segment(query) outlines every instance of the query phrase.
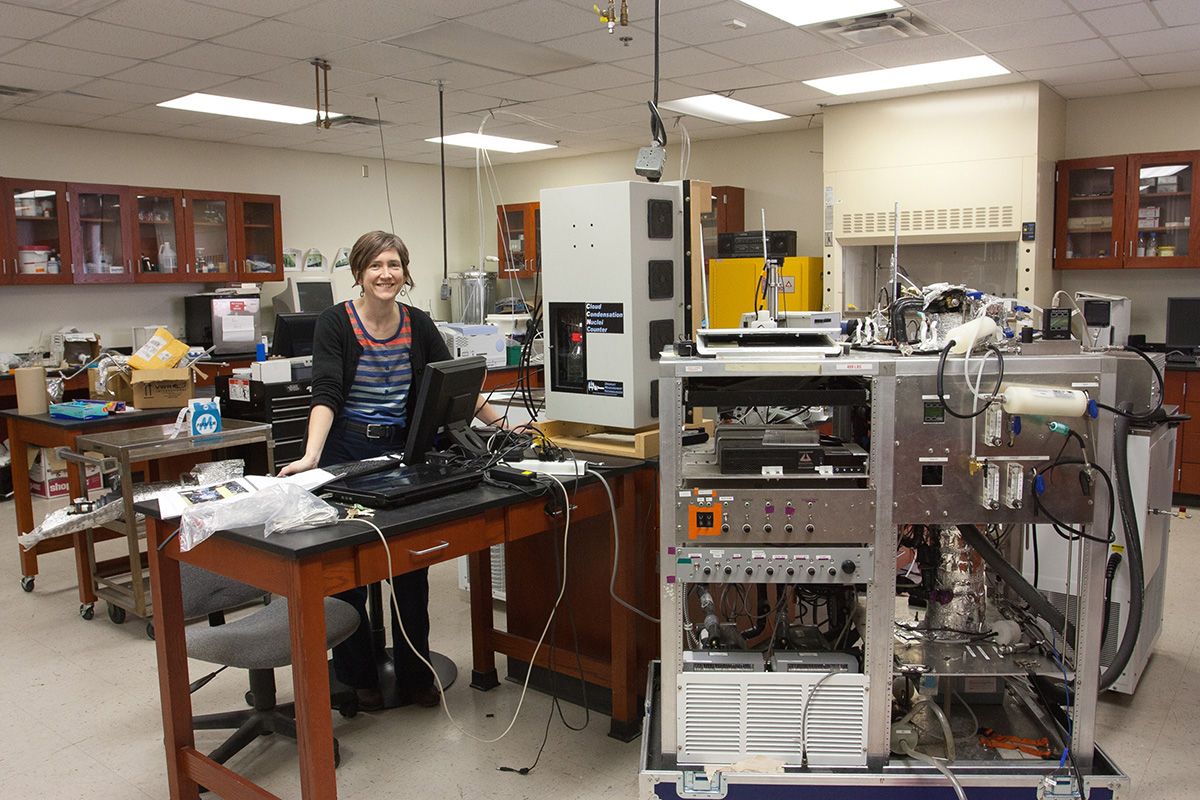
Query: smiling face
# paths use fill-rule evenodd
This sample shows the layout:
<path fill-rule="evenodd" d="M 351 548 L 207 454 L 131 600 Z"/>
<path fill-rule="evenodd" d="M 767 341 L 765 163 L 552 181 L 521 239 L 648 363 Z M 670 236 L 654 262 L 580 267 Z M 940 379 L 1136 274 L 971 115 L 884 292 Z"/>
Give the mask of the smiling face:
<path fill-rule="evenodd" d="M 393 302 L 407 281 L 407 274 L 399 253 L 396 249 L 386 249 L 370 260 L 361 274 L 359 283 L 362 287 L 365 297 L 387 302 Z"/>

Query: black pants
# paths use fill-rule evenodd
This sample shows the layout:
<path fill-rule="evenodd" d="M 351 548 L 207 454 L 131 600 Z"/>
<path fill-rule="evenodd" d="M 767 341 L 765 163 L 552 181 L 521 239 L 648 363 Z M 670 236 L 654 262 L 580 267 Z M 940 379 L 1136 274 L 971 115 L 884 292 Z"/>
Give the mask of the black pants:
<path fill-rule="evenodd" d="M 377 688 L 376 657 L 366 608 L 368 589 L 364 586 L 339 593 L 334 596 L 353 605 L 359 613 L 360 625 L 351 637 L 332 649 L 335 675 L 339 682 L 357 689 Z M 393 577 L 391 583 L 403 626 L 412 644 L 425 660 L 429 659 L 428 567 Z M 320 465 L 324 466 L 367 458 L 401 450 L 404 444 L 403 434 L 387 439 L 369 439 L 363 434 L 349 430 L 339 420 L 334 422 L 322 453 Z M 418 658 L 401 634 L 393 611 L 391 615 L 395 670 L 402 700 L 407 693 L 428 687 L 433 683 L 433 674 Z"/>

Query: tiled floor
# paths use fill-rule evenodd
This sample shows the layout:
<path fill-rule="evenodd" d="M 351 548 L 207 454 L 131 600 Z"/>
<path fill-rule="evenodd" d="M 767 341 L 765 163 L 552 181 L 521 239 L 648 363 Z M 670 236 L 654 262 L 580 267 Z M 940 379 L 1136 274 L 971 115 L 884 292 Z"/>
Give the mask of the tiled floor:
<path fill-rule="evenodd" d="M 42 559 L 34 593 L 20 590 L 12 505 L 0 502 L 0 541 L 9 554 L 0 557 L 0 766 L 0 795 L 7 797 L 118 799 L 167 797 L 154 649 L 139 619 L 113 626 L 100 602 L 94 621 L 80 620 L 72 559 L 65 551 Z M 414 708 L 333 720 L 343 758 L 338 772 L 339 796 L 353 800 L 402 796 L 424 798 L 538 798 L 603 800 L 636 797 L 639 743 L 623 744 L 606 737 L 609 718 L 595 714 L 583 733 L 570 732 L 555 718 L 538 768 L 526 776 L 496 771 L 499 766 L 525 767 L 534 761 L 550 708 L 549 698 L 531 691 L 515 727 L 500 743 L 480 744 L 459 731 L 439 710 Z M 1099 743 L 1134 780 L 1124 800 L 1180 800 L 1197 797 L 1195 755 L 1200 743 L 1200 638 L 1200 596 L 1193 588 L 1192 566 L 1200 561 L 1200 519 L 1173 523 L 1164 631 L 1136 696 L 1107 695 L 1099 705 Z M 432 569 L 433 647 L 455 660 L 462 675 L 470 670 L 469 612 L 453 563 Z M 495 738 L 507 724 L 520 696 L 519 687 L 507 682 L 487 694 L 473 691 L 462 677 L 446 695 L 457 722 L 477 737 Z M 230 766 L 282 797 L 299 796 L 294 745 L 277 737 L 264 737 L 234 759 Z M 241 707 L 246 675 L 229 669 L 192 697 L 198 713 Z M 221 732 L 199 732 L 198 745 L 204 750 L 222 741 Z M 281 700 L 290 698 L 290 675 L 282 669 L 278 676 Z M 573 725 L 583 721 L 579 707 L 563 706 Z M 207 672 L 206 665 L 192 662 L 193 677 Z M 38 518 L 51 506 L 38 503 Z"/>

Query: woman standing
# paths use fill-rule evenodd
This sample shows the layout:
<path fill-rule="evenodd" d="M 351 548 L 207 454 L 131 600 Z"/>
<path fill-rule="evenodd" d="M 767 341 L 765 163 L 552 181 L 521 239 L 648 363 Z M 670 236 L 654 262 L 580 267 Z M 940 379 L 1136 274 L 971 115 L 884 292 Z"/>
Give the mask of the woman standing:
<path fill-rule="evenodd" d="M 409 423 L 413 415 L 418 385 L 426 365 L 452 357 L 431 318 L 419 309 L 399 302 L 398 295 L 414 285 L 408 270 L 409 252 L 401 238 L 381 230 L 363 234 L 351 249 L 350 268 L 361 297 L 328 308 L 318 317 L 314 337 L 312 397 L 305 456 L 281 469 L 283 475 L 403 450 Z M 352 637 L 333 649 L 333 662 L 337 680 L 357 691 L 360 711 L 383 708 L 366 609 L 367 587 L 358 587 L 336 596 L 357 606 L 362 623 Z M 429 659 L 428 567 L 394 577 L 391 583 L 405 631 L 422 658 Z M 431 672 L 404 642 L 393 616 L 392 624 L 395 670 L 402 701 L 427 706 L 437 706 L 440 697 Z M 502 418 L 480 397 L 475 414 L 488 424 L 503 424 Z"/>

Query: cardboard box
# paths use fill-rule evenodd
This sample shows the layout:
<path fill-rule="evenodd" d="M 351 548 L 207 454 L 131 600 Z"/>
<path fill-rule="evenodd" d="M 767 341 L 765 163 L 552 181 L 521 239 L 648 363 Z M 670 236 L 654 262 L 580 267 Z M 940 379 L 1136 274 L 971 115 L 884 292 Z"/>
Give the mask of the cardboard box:
<path fill-rule="evenodd" d="M 187 354 L 188 346 L 173 337 L 166 328 L 158 328 L 146 344 L 130 357 L 128 364 L 133 370 L 158 370 L 172 368 Z"/>
<path fill-rule="evenodd" d="M 192 371 L 187 368 L 174 368 L 170 369 L 134 370 L 129 380 L 132 406 L 138 409 L 181 408 L 192 398 L 194 387 Z"/>
<path fill-rule="evenodd" d="M 50 334 L 50 345 L 51 363 L 58 364 L 64 361 L 71 365 L 78 365 L 87 363 L 97 358 L 100 351 L 100 338 L 99 334 L 88 332 L 68 332 L 61 331 Z"/>
<path fill-rule="evenodd" d="M 107 370 L 106 383 L 102 385 L 99 381 L 99 370 L 91 367 L 88 371 L 88 380 L 89 398 L 94 400 L 121 401 L 130 404 L 133 398 L 130 384 L 123 374 L 116 370 Z"/>
<path fill-rule="evenodd" d="M 47 498 L 66 496 L 69 491 L 66 462 L 56 457 L 53 448 L 28 448 L 30 491 L 32 495 Z M 101 484 L 100 468 L 88 465 L 84 469 L 85 485 L 89 491 L 99 489 Z"/>

